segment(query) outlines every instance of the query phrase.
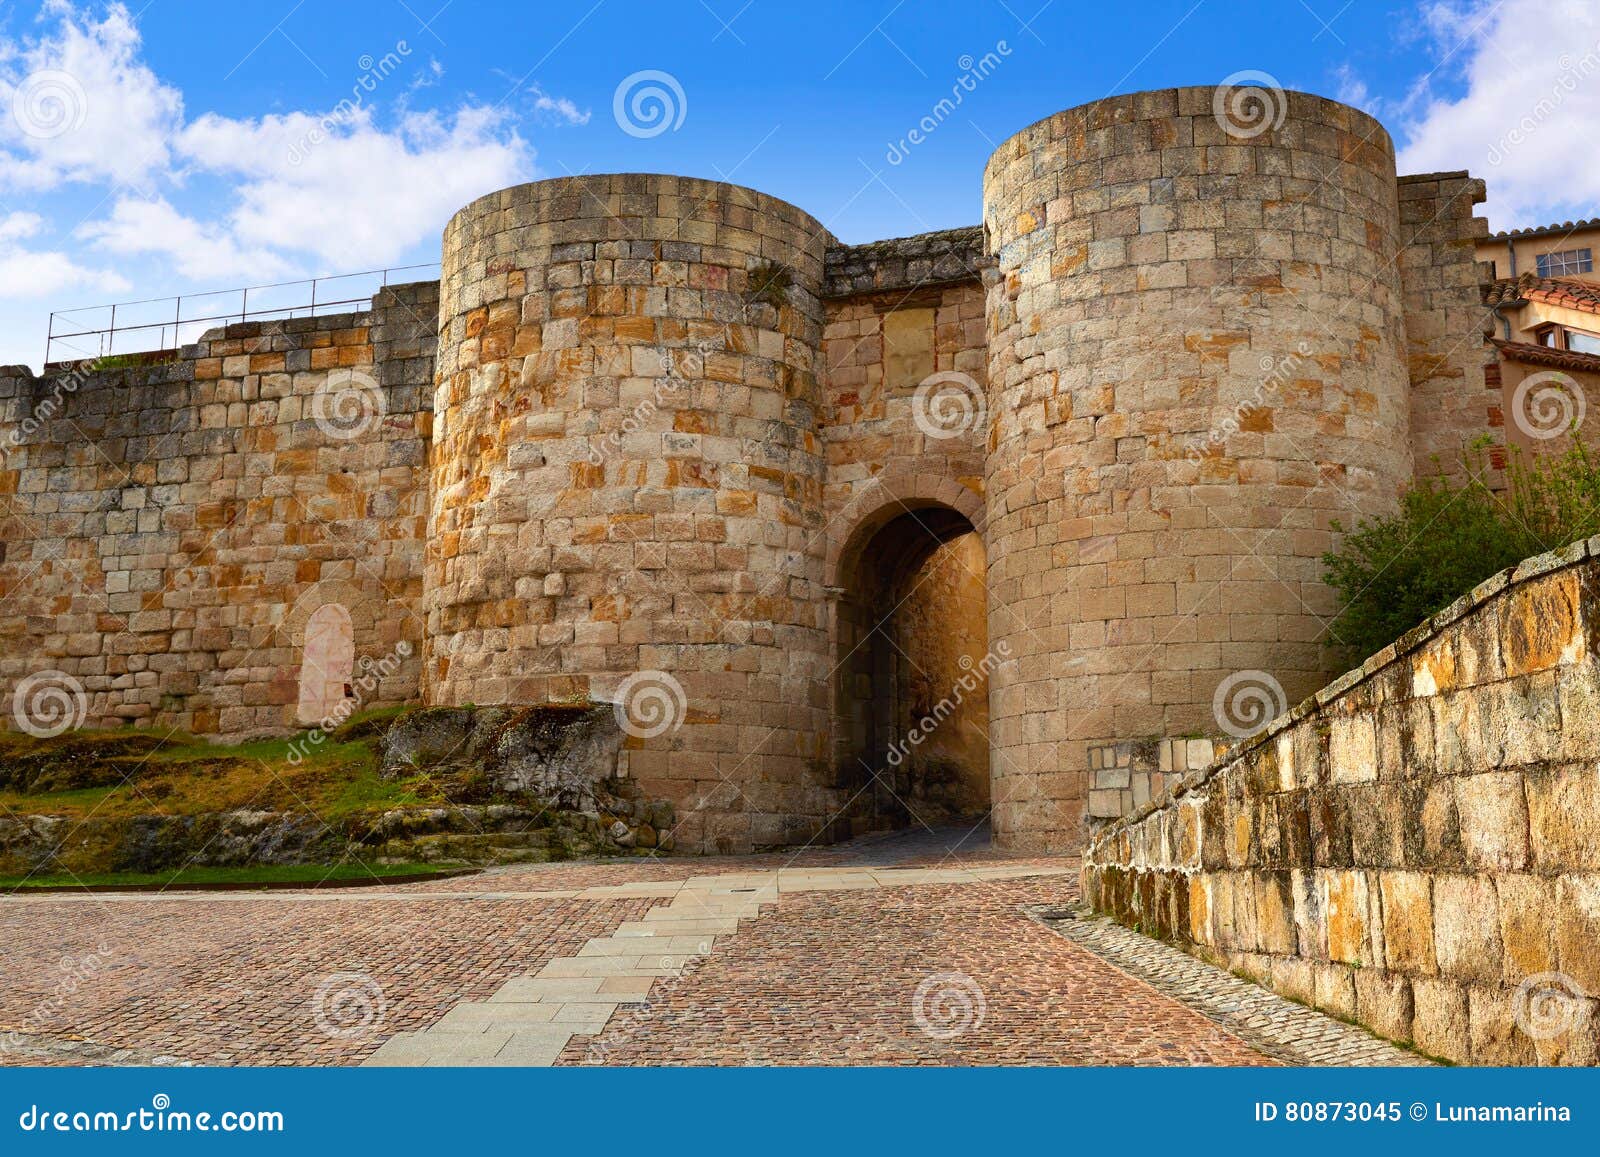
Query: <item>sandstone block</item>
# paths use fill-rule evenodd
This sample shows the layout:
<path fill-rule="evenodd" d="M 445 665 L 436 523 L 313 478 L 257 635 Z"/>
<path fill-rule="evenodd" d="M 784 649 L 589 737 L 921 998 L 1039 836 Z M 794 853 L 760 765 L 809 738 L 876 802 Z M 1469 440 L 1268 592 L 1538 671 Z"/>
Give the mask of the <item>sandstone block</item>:
<path fill-rule="evenodd" d="M 1428 875 L 1417 872 L 1383 872 L 1380 877 L 1386 959 L 1388 968 L 1411 974 L 1432 975 L 1437 969 L 1434 941 L 1432 905 L 1432 882 Z"/>
<path fill-rule="evenodd" d="M 1461 1063 L 1469 1062 L 1471 1055 L 1468 1003 L 1465 986 L 1452 979 L 1417 978 L 1411 982 L 1413 1002 L 1412 1040 L 1419 1049 L 1430 1055 Z"/>
<path fill-rule="evenodd" d="M 1438 875 L 1433 879 L 1435 953 L 1440 973 L 1458 980 L 1497 983 L 1502 975 L 1503 953 L 1499 928 L 1497 899 L 1492 879 L 1482 876 Z"/>

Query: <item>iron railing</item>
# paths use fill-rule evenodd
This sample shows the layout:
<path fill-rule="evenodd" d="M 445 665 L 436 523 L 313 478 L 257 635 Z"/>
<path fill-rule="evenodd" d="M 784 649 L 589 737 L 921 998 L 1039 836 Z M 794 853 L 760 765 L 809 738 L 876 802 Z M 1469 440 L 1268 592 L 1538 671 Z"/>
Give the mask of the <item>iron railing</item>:
<path fill-rule="evenodd" d="M 439 263 L 426 263 L 302 280 L 56 311 L 49 315 L 45 364 L 180 348 L 192 342 L 208 329 L 234 322 L 314 316 L 365 307 L 378 291 L 392 283 L 427 279 L 421 271 L 439 272 Z"/>

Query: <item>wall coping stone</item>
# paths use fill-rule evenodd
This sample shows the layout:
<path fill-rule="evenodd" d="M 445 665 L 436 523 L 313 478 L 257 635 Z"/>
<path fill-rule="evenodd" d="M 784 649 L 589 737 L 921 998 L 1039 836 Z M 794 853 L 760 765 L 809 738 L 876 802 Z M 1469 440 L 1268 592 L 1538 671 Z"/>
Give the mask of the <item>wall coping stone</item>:
<path fill-rule="evenodd" d="M 1242 740 L 1206 767 L 1184 775 L 1177 784 L 1121 818 L 1104 826 L 1089 839 L 1083 853 L 1087 864 L 1107 842 L 1204 785 L 1224 769 L 1276 739 L 1278 735 L 1431 642 L 1442 630 L 1512 589 L 1541 576 L 1600 557 L 1600 535 L 1532 557 L 1489 578 L 1447 607 L 1300 703 L 1277 716 L 1255 734 Z"/>

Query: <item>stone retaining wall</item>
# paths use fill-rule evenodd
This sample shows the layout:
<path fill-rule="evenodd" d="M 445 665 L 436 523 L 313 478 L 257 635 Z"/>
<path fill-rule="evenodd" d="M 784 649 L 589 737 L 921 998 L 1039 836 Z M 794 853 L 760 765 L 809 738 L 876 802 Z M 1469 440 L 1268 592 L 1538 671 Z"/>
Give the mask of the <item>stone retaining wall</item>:
<path fill-rule="evenodd" d="M 1261 734 L 1093 839 L 1085 856 L 1085 894 L 1097 909 L 1302 1000 L 1443 1059 L 1481 1064 L 1595 1064 L 1600 968 L 1600 661 L 1600 542 L 1599 538 L 1533 559 L 1500 575 L 1276 721 Z"/>

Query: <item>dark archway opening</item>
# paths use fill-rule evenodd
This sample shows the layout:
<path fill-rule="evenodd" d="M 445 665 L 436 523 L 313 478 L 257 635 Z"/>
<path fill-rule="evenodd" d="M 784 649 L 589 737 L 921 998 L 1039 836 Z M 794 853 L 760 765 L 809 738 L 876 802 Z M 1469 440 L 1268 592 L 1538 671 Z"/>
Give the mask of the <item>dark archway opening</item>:
<path fill-rule="evenodd" d="M 875 828 L 944 823 L 984 816 L 990 807 L 988 681 L 994 661 L 987 648 L 984 544 L 968 518 L 953 508 L 931 506 L 905 511 L 858 532 L 859 541 L 840 559 L 835 754 L 841 785 L 860 793 L 851 811 Z"/>

